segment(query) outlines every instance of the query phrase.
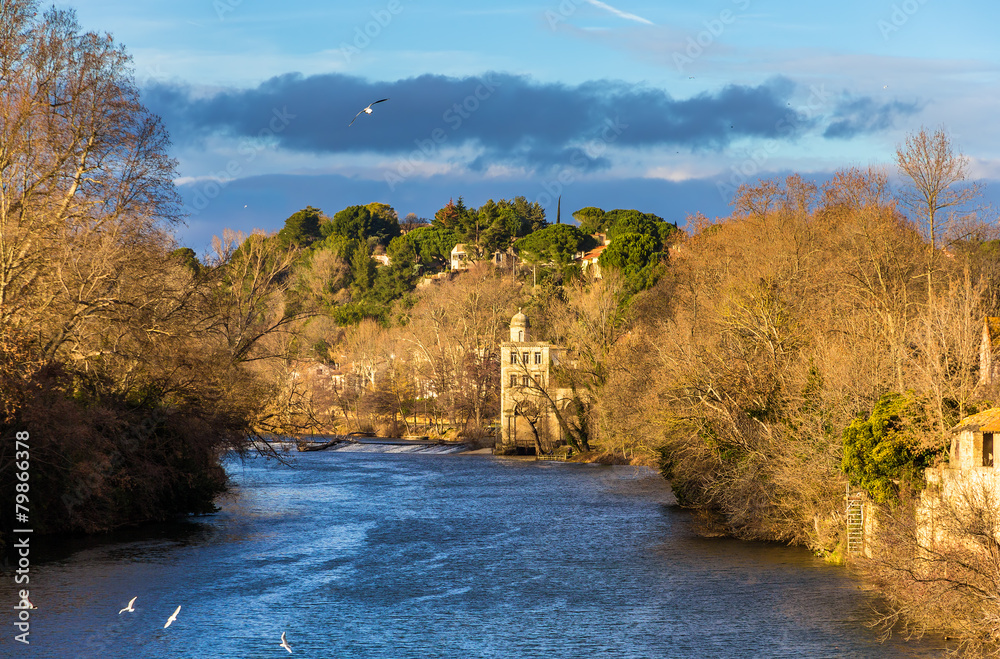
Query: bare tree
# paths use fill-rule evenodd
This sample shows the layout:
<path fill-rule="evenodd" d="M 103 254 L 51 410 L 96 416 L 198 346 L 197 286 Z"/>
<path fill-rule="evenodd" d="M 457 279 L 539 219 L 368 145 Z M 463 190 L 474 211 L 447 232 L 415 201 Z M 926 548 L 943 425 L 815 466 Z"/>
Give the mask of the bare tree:
<path fill-rule="evenodd" d="M 857 562 L 861 571 L 887 598 L 882 610 L 882 621 L 887 634 L 894 625 L 902 622 L 913 635 L 933 631 L 957 637 L 963 656 L 1000 656 L 1000 519 L 1000 501 L 992 477 L 970 478 L 942 484 L 947 495 L 943 497 L 940 482 L 923 495 L 906 497 L 898 508 L 878 510 L 874 536 L 869 540 L 870 556 Z"/>
<path fill-rule="evenodd" d="M 248 236 L 226 229 L 222 238 L 215 237 L 213 245 L 215 252 L 210 264 L 218 274 L 216 285 L 219 289 L 213 300 L 217 303 L 215 329 L 225 338 L 234 361 L 241 362 L 275 356 L 275 352 L 261 351 L 262 339 L 277 332 L 290 332 L 295 323 L 311 314 L 309 309 L 288 309 L 284 293 L 292 287 L 291 269 L 297 254 L 297 248 L 293 246 L 283 248 L 263 232 L 255 231 Z"/>
<path fill-rule="evenodd" d="M 178 204 L 172 184 L 175 162 L 166 155 L 168 139 L 159 121 L 141 105 L 125 51 L 107 35 L 80 32 L 72 11 L 51 9 L 39 21 L 34 18 L 35 2 L 15 0 L 0 5 L 0 23 L 5 34 L 0 55 L 0 216 L 0 323 L 32 326 L 45 332 L 44 357 L 52 360 L 86 320 L 132 304 L 123 283 L 137 273 L 130 260 L 131 249 L 160 241 L 159 230 L 177 220 Z"/>
<path fill-rule="evenodd" d="M 953 209 L 960 209 L 979 195 L 979 186 L 974 184 L 962 186 L 968 175 L 969 159 L 960 153 L 954 153 L 950 138 L 942 127 L 930 135 L 924 127 L 917 132 L 908 136 L 903 144 L 896 148 L 896 163 L 899 169 L 910 181 L 908 188 L 902 191 L 902 203 L 917 215 L 926 228 L 931 251 L 935 251 L 937 238 L 952 218 L 948 216 L 942 218 L 939 213 Z"/>
<path fill-rule="evenodd" d="M 403 333 L 403 340 L 413 347 L 412 360 L 424 380 L 431 383 L 438 401 L 445 406 L 455 422 L 474 422 L 478 428 L 498 412 L 499 344 L 503 339 L 511 313 L 515 307 L 518 287 L 505 280 L 488 264 L 480 264 L 439 289 L 432 289 L 422 296 L 411 312 L 409 325 Z"/>

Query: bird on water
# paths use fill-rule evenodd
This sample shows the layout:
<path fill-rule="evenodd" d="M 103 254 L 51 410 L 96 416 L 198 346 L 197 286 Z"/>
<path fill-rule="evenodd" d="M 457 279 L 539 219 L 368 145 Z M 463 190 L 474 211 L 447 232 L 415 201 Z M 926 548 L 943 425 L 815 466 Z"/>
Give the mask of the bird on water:
<path fill-rule="evenodd" d="M 350 122 L 349 126 L 353 125 L 354 121 L 363 113 L 367 114 L 369 115 L 373 113 L 372 106 L 378 103 L 390 100 L 388 98 L 384 98 L 371 103 L 356 114 L 354 119 Z"/>
<path fill-rule="evenodd" d="M 173 613 L 168 619 L 163 627 L 165 628 L 169 627 L 177 618 L 178 613 L 181 609 L 180 604 Z"/>
<path fill-rule="evenodd" d="M 127 606 L 119 611 L 119 615 L 125 612 L 134 612 L 135 610 L 133 606 L 137 598 L 137 595 L 129 601 Z"/>

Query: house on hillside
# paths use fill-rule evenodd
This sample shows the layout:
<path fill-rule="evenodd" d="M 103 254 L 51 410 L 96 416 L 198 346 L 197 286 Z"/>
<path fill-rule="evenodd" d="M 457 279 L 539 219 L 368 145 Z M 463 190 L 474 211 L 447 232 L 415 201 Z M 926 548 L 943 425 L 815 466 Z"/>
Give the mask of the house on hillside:
<path fill-rule="evenodd" d="M 998 473 L 994 470 L 994 434 L 1000 434 L 1000 408 L 991 408 L 982 412 L 965 418 L 952 430 L 953 436 L 950 451 L 949 470 L 965 473 L 986 469 L 992 474 Z"/>
<path fill-rule="evenodd" d="M 570 403 L 572 391 L 555 386 L 552 380 L 552 367 L 558 365 L 565 349 L 548 343 L 531 340 L 528 317 L 520 311 L 512 317 L 510 325 L 510 341 L 501 343 L 501 402 L 500 435 L 497 439 L 493 452 L 527 454 L 548 453 L 565 442 L 565 437 L 555 410 L 563 410 Z"/>
<path fill-rule="evenodd" d="M 590 273 L 594 279 L 601 279 L 602 277 L 599 261 L 600 256 L 607 247 L 607 245 L 602 244 L 580 256 L 578 260 L 581 270 L 585 274 Z"/>
<path fill-rule="evenodd" d="M 470 256 L 464 243 L 458 243 L 452 248 L 450 255 L 450 266 L 452 271 L 467 270 L 471 265 Z"/>
<path fill-rule="evenodd" d="M 511 267 L 518 263 L 518 258 L 512 247 L 505 250 L 495 250 L 491 258 L 493 265 L 497 267 Z"/>
<path fill-rule="evenodd" d="M 391 259 L 382 245 L 377 245 L 371 257 L 379 266 L 387 267 L 391 265 Z"/>
<path fill-rule="evenodd" d="M 930 547 L 951 541 L 947 528 L 953 528 L 955 516 L 973 512 L 972 507 L 984 507 L 990 510 L 995 509 L 1000 501 L 1000 478 L 995 453 L 1000 432 L 1000 408 L 994 407 L 962 419 L 953 429 L 948 463 L 925 471 L 927 487 L 921 494 L 921 501 L 917 511 L 918 535 L 923 546 Z"/>
<path fill-rule="evenodd" d="M 1000 318 L 986 316 L 984 322 L 980 350 L 980 371 L 979 384 L 990 386 L 1000 382 L 1000 355 L 998 355 L 998 343 L 1000 343 Z"/>

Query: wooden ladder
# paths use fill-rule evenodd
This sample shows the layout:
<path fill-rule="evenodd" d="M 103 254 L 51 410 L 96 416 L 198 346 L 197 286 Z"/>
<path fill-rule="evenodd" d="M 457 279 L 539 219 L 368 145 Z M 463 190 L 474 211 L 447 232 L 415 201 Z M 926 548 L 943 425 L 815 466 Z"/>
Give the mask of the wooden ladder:
<path fill-rule="evenodd" d="M 847 547 L 848 555 L 858 555 L 862 553 L 864 549 L 864 501 L 859 497 L 849 497 L 847 504 L 847 535 L 848 545 Z"/>

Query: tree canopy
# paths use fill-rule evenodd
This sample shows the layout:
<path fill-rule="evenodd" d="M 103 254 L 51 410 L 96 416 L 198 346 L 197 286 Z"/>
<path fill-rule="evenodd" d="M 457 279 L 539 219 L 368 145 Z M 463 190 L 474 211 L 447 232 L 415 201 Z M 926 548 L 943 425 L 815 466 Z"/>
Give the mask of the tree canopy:
<path fill-rule="evenodd" d="M 579 229 L 584 232 L 591 235 L 604 230 L 603 220 L 605 213 L 601 208 L 591 206 L 577 210 L 572 215 L 580 224 Z"/>
<path fill-rule="evenodd" d="M 566 264 L 572 262 L 577 253 L 591 248 L 597 243 L 594 239 L 573 225 L 555 224 L 529 234 L 517 241 L 517 249 L 520 255 L 527 260 L 534 262 L 552 262 L 558 264 Z"/>
<path fill-rule="evenodd" d="M 333 235 L 363 242 L 367 242 L 372 239 L 379 244 L 386 245 L 401 233 L 399 224 L 395 217 L 395 211 L 389 212 L 390 208 L 382 204 L 371 204 L 367 206 L 350 206 L 336 213 L 330 222 L 322 224 L 322 230 L 327 237 Z"/>
<path fill-rule="evenodd" d="M 842 468 L 849 477 L 851 484 L 862 489 L 878 504 L 896 502 L 901 483 L 919 489 L 924 471 L 937 451 L 921 448 L 919 440 L 912 430 L 916 408 L 911 393 L 906 395 L 890 392 L 881 396 L 868 417 L 858 416 L 844 431 Z"/>
<path fill-rule="evenodd" d="M 284 226 L 277 234 L 279 244 L 283 247 L 294 245 L 305 248 L 310 246 L 323 237 L 320 227 L 323 213 L 318 209 L 308 206 L 306 208 L 298 211 L 290 216 L 286 221 Z"/>

